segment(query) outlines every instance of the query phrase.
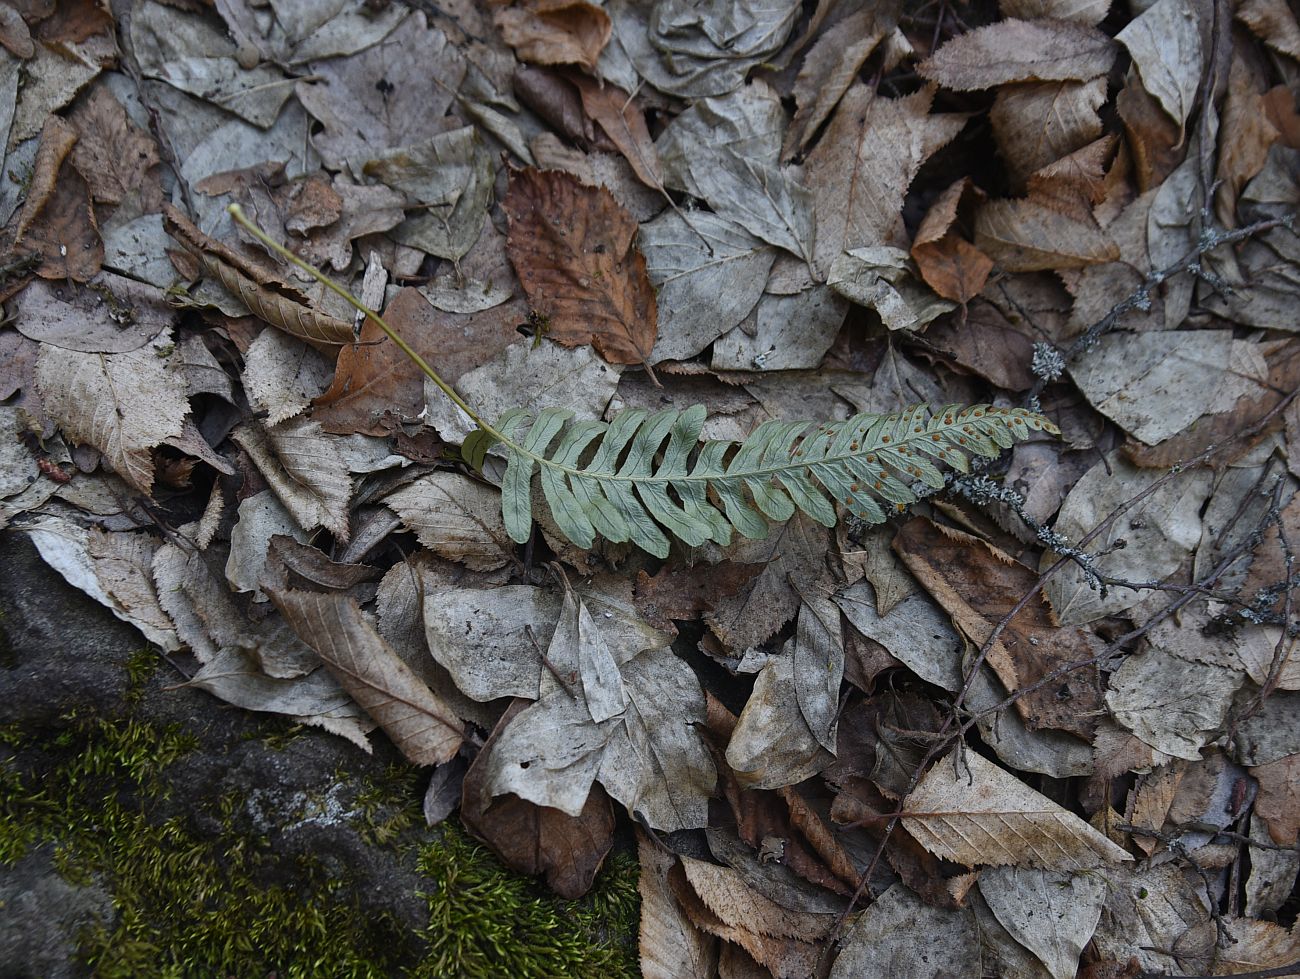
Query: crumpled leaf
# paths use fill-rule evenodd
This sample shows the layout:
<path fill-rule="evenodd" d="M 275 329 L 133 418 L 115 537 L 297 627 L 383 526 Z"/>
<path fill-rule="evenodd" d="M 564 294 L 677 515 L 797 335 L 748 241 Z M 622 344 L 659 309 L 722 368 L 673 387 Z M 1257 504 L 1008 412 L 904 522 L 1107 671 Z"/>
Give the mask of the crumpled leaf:
<path fill-rule="evenodd" d="M 960 747 L 934 764 L 904 801 L 902 825 L 931 853 L 969 866 L 988 865 L 1030 866 L 1046 869 L 1079 870 L 1133 859 L 1129 854 L 1075 816 L 975 752 Z"/>
<path fill-rule="evenodd" d="M 57 116 L 52 116 L 45 122 L 22 208 L 18 215 L 13 244 L 14 255 L 34 256 L 37 261 L 34 273 L 44 278 L 87 282 L 99 271 L 105 255 L 87 183 L 71 164 L 70 154 L 78 135 L 69 123 Z"/>
<path fill-rule="evenodd" d="M 1009 18 L 954 37 L 917 68 L 921 75 L 946 87 L 962 91 L 990 88 L 1011 82 L 1086 81 L 1108 72 L 1116 55 L 1115 43 L 1100 30 L 1068 21 L 1036 20 L 1027 21 Z"/>
<path fill-rule="evenodd" d="M 845 935 L 844 946 L 830 972 L 831 979 L 851 979 L 858 976 L 907 976 L 919 979 L 976 979 L 982 974 L 978 957 L 970 955 L 970 949 L 978 944 L 977 926 L 970 913 L 928 906 L 902 883 L 893 885 L 876 899 Z"/>
<path fill-rule="evenodd" d="M 1036 955 L 1055 979 L 1073 979 L 1078 971 L 1080 954 L 1096 928 L 1107 893 L 1105 881 L 1094 875 L 1012 867 L 992 867 L 981 872 L 979 885 L 981 894 L 998 920 L 1017 941 Z"/>
<path fill-rule="evenodd" d="M 742 0 L 701 5 L 676 1 L 650 7 L 628 0 L 615 0 L 608 5 L 617 36 L 637 72 L 661 92 L 684 98 L 722 95 L 739 87 L 752 67 L 780 49 L 794 25 L 800 9 L 799 0 Z"/>
<path fill-rule="evenodd" d="M 418 765 L 438 765 L 451 760 L 463 741 L 463 724 L 455 718 L 448 707 L 411 671 L 360 610 L 355 600 L 337 593 L 326 594 L 292 589 L 267 587 L 268 593 L 295 632 L 314 649 L 336 680 L 381 727 L 410 763 Z"/>
<path fill-rule="evenodd" d="M 953 693 L 962 687 L 961 659 L 962 641 L 941 609 L 925 594 L 914 592 L 895 604 L 884 614 L 879 613 L 876 592 L 865 580 L 836 596 L 836 602 L 854 627 L 865 636 L 880 644 L 921 678 Z"/>
<path fill-rule="evenodd" d="M 163 332 L 151 344 L 120 354 L 83 353 L 42 343 L 35 371 L 45 413 L 56 422 L 70 441 L 94 446 L 116 473 L 147 497 L 151 492 L 154 475 L 152 449 L 164 441 L 182 435 L 184 419 L 189 410 L 184 381 L 179 374 L 168 369 L 167 360 L 157 352 L 168 343 L 170 332 Z"/>
<path fill-rule="evenodd" d="M 161 605 L 150 573 L 157 542 L 147 533 L 106 533 L 95 527 L 87 528 L 58 517 L 44 517 L 22 528 L 36 546 L 43 560 L 61 574 L 68 582 L 106 607 L 119 619 L 137 628 L 149 642 L 169 651 L 181 649 L 181 642 Z"/>
<path fill-rule="evenodd" d="M 79 135 L 71 155 L 72 163 L 86 180 L 94 201 L 123 206 L 139 213 L 148 213 L 158 210 L 163 191 L 154 168 L 161 162 L 155 140 L 130 120 L 121 104 L 107 87 L 98 86 L 73 111 L 70 118 Z M 119 211 L 113 221 L 120 221 L 123 216 Z"/>
<path fill-rule="evenodd" d="M 730 220 L 707 212 L 696 212 L 687 217 L 671 208 L 639 229 L 639 244 L 645 256 L 649 281 L 657 290 L 658 331 L 650 362 L 689 359 L 745 319 L 759 301 L 775 256 L 774 250 Z"/>
<path fill-rule="evenodd" d="M 130 17 L 131 47 L 145 77 L 158 79 L 197 97 L 206 99 L 262 128 L 274 123 L 283 105 L 293 94 L 292 81 L 271 65 L 259 65 L 246 69 L 238 62 L 236 47 L 213 23 L 198 15 L 158 3 L 139 4 Z"/>
<path fill-rule="evenodd" d="M 518 699 L 506 710 L 465 774 L 460 819 L 467 829 L 489 845 L 507 865 L 521 874 L 544 875 L 548 886 L 559 896 L 573 901 L 588 892 L 613 842 L 615 819 L 610 799 L 599 786 L 594 786 L 580 814 L 574 816 L 509 795 L 493 798 L 487 793 L 485 782 L 499 735 L 528 703 Z"/>
<path fill-rule="evenodd" d="M 1202 71 L 1202 46 L 1197 5 L 1190 0 L 1158 0 L 1131 21 L 1116 37 L 1129 53 L 1145 87 L 1180 127 L 1184 127 L 1196 102 Z"/>
<path fill-rule="evenodd" d="M 1034 172 L 1094 141 L 1102 135 L 1102 124 L 1098 111 L 1106 100 L 1106 78 L 1099 77 L 1085 82 L 1070 81 L 1017 84 L 1000 87 L 990 112 L 990 120 L 1001 156 L 1006 160 L 1013 179 L 1020 182 Z"/>
<path fill-rule="evenodd" d="M 906 251 L 888 246 L 872 246 L 848 249 L 833 260 L 828 273 L 827 284 L 842 296 L 862 306 L 875 310 L 887 329 L 921 332 L 931 321 L 955 308 L 954 304 L 938 297 L 921 283 L 913 273 L 914 267 Z M 985 257 L 985 261 L 991 269 L 991 262 Z"/>
<path fill-rule="evenodd" d="M 461 562 L 475 571 L 493 570 L 506 565 L 515 548 L 502 523 L 498 493 L 478 482 L 460 474 L 449 472 L 433 472 L 386 496 L 382 501 L 399 514 L 406 528 L 415 532 L 421 543 L 443 557 Z"/>
<path fill-rule="evenodd" d="M 1120 579 L 1134 581 L 1162 580 L 1171 574 L 1189 557 L 1201 538 L 1200 510 L 1209 494 L 1213 478 L 1206 470 L 1198 470 L 1178 475 L 1116 519 L 1088 546 L 1100 571 Z M 1072 541 L 1080 540 L 1121 504 L 1147 489 L 1165 474 L 1158 471 L 1137 469 L 1118 453 L 1112 453 L 1081 477 L 1064 501 L 1054 529 Z M 1044 587 L 1062 625 L 1082 624 L 1132 608 L 1144 599 L 1146 593 L 1121 586 L 1110 587 L 1105 598 L 1088 584 L 1081 570 L 1071 562 L 1054 574 Z M 1057 559 L 1051 551 L 1043 558 L 1043 570 Z M 1128 542 L 1121 550 L 1111 548 L 1119 537 Z"/>
<path fill-rule="evenodd" d="M 331 372 L 328 360 L 319 352 L 302 341 L 279 330 L 267 328 L 263 330 L 250 346 L 244 358 L 243 385 L 251 405 L 258 410 L 265 411 L 267 424 L 273 426 L 301 414 L 329 385 Z"/>
<path fill-rule="evenodd" d="M 846 93 L 817 145 L 809 154 L 804 167 L 804 180 L 813 193 L 816 217 L 815 267 L 823 278 L 840 252 L 853 248 L 879 245 L 906 246 L 902 202 L 909 186 L 925 160 L 954 137 L 964 125 L 967 117 L 955 114 L 929 114 L 934 94 L 932 86 L 900 99 L 882 98 L 865 85 L 856 84 Z"/>
<path fill-rule="evenodd" d="M 569 174 L 528 168 L 513 174 L 503 206 L 510 218 L 509 254 L 534 309 L 547 318 L 546 336 L 570 347 L 590 343 L 610 363 L 634 364 L 648 361 L 657 334 L 656 299 L 646 273 L 645 257 L 635 248 L 636 223 L 606 189 L 585 187 Z"/>
<path fill-rule="evenodd" d="M 537 0 L 536 3 L 511 6 L 497 11 L 493 18 L 504 39 L 522 60 L 539 64 L 578 64 L 590 71 L 594 70 L 600 53 L 612 35 L 612 22 L 603 9 L 581 0 Z"/>
<path fill-rule="evenodd" d="M 1216 939 L 1216 929 L 1203 903 L 1200 878 L 1192 871 L 1170 863 L 1141 869 L 1111 867 L 1108 871 L 1108 896 L 1093 942 L 1101 960 L 1124 964 L 1135 958 L 1140 968 L 1159 974 L 1201 973 L 1207 970 Z"/>
<path fill-rule="evenodd" d="M 577 815 L 583 808 L 593 781 L 601 782 L 610 795 L 653 828 L 667 832 L 704 826 L 707 821 L 707 802 L 715 781 L 714 765 L 698 730 L 704 725 L 704 697 L 692 670 L 668 649 L 659 647 L 644 651 L 620 667 L 628 702 L 624 713 L 603 722 L 593 722 L 586 703 L 558 685 L 513 720 L 501 733 L 487 773 L 487 790 L 493 795 L 511 792 L 527 800 Z"/>
<path fill-rule="evenodd" d="M 1216 947 L 1214 961 L 1214 975 L 1224 975 L 1265 972 L 1275 970 L 1293 971 L 1300 962 L 1300 933 L 1294 925 L 1289 928 L 1275 922 L 1238 917 L 1224 918 L 1224 924 L 1233 942 L 1230 946 L 1220 949 Z"/>
<path fill-rule="evenodd" d="M 1200 750 L 1222 726 L 1234 693 L 1244 680 L 1240 674 L 1218 667 L 1181 660 L 1157 646 L 1143 653 L 1130 655 L 1110 678 L 1106 701 L 1115 719 L 1152 747 L 1175 757 L 1200 760 Z"/>

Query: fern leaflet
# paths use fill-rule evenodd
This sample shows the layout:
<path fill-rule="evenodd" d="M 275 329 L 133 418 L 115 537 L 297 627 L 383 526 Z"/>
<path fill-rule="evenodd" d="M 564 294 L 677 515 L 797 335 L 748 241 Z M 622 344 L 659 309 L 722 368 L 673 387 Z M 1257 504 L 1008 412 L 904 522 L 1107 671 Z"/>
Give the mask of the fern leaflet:
<path fill-rule="evenodd" d="M 502 485 L 502 512 L 507 531 L 514 540 L 524 543 L 531 532 L 534 472 L 559 529 L 572 543 L 590 548 L 598 534 L 614 542 L 629 541 L 660 558 L 669 554 L 669 534 L 694 547 L 710 541 L 726 545 L 735 531 L 749 538 L 766 538 L 770 521 L 783 522 L 800 510 L 827 527 L 836 524 L 836 508 L 826 494 L 868 524 L 883 522 L 889 509 L 902 510 L 918 497 L 909 484 L 917 481 L 938 489 L 945 481 L 936 463 L 969 472 L 968 452 L 989 458 L 1035 431 L 1060 432 L 1042 416 L 1017 408 L 949 406 L 937 411 L 921 404 L 891 415 L 862 414 L 834 423 L 767 421 L 741 442 L 698 441 L 707 412 L 703 405 L 650 413 L 640 408 L 621 411 L 610 423 L 571 419 L 569 411 L 550 407 L 531 418 L 521 409 L 509 411 L 492 431 L 476 431 L 466 443 L 480 462 L 491 443 L 500 442 L 508 461 Z"/>

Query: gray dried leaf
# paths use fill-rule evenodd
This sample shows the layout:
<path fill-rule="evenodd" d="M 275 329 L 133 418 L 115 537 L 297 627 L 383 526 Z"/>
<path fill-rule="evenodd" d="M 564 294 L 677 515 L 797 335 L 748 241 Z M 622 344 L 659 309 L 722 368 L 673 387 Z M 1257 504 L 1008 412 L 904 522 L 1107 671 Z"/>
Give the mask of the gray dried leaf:
<path fill-rule="evenodd" d="M 1197 5 L 1190 0 L 1159 0 L 1134 19 L 1116 36 L 1116 40 L 1125 46 L 1133 60 L 1146 90 L 1157 99 L 1182 130 L 1195 104 L 1201 80 L 1203 58 L 1201 32 Z"/>
<path fill-rule="evenodd" d="M 833 755 L 820 744 L 818 734 L 811 729 L 801 708 L 795 683 L 794 640 L 790 640 L 778 655 L 771 657 L 758 675 L 752 692 L 739 718 L 726 750 L 726 759 L 741 785 L 750 789 L 770 789 L 798 783 L 825 769 L 834 761 Z"/>
<path fill-rule="evenodd" d="M 231 436 L 246 451 L 273 491 L 303 530 L 324 526 L 344 543 L 349 537 L 348 505 L 351 497 L 352 482 L 346 462 L 336 437 L 325 435 L 318 423 L 309 419 L 296 419 L 268 429 L 258 425 L 242 425 Z"/>
<path fill-rule="evenodd" d="M 440 765 L 454 757 L 463 740 L 463 725 L 443 702 L 416 676 L 378 632 L 353 599 L 337 593 L 328 594 L 287 589 L 268 589 L 272 599 L 300 638 L 315 650 L 329 671 L 354 700 L 379 724 L 408 761 L 417 765 Z"/>
<path fill-rule="evenodd" d="M 727 218 L 700 211 L 687 215 L 669 209 L 639 229 L 638 244 L 646 258 L 647 272 L 657 291 L 658 332 L 650 362 L 689 359 L 746 318 L 760 300 L 776 251 Z"/>
<path fill-rule="evenodd" d="M 844 673 L 845 655 L 839 608 L 829 596 L 810 593 L 804 595 L 797 622 L 793 655 L 794 683 L 799 707 L 810 730 L 822 746 L 831 752 L 835 751 L 840 688 Z"/>
<path fill-rule="evenodd" d="M 301 414 L 329 385 L 333 372 L 333 364 L 317 350 L 295 337 L 275 328 L 267 327 L 254 340 L 244 357 L 243 386 L 251 404 L 255 409 L 266 412 L 266 424 L 273 426 Z"/>
<path fill-rule="evenodd" d="M 981 872 L 979 884 L 981 894 L 998 920 L 1019 943 L 1034 953 L 1047 967 L 1054 979 L 1074 979 L 1079 967 L 1079 957 L 1096 928 L 1107 893 L 1105 881 L 1095 875 L 1013 867 L 993 867 Z"/>
<path fill-rule="evenodd" d="M 816 367 L 830 348 L 844 320 L 849 304 L 833 290 L 824 286 L 814 286 L 808 290 L 792 295 L 764 294 L 750 313 L 740 324 L 718 339 L 714 346 L 711 365 L 714 370 L 773 371 Z"/>
<path fill-rule="evenodd" d="M 60 573 L 68 582 L 106 607 L 119 619 L 137 628 L 149 642 L 171 652 L 180 648 L 182 643 L 161 605 L 150 573 L 157 542 L 146 533 L 105 533 L 97 528 L 87 528 L 57 517 L 44 517 L 24 528 L 44 561 Z"/>
<path fill-rule="evenodd" d="M 266 596 L 259 591 L 265 575 L 271 538 L 277 535 L 286 535 L 305 542 L 308 536 L 271 490 L 264 490 L 241 501 L 239 505 L 237 521 L 230 534 L 230 551 L 225 568 L 226 580 L 235 592 L 256 592 L 255 601 L 266 601 Z"/>
<path fill-rule="evenodd" d="M 1141 969 L 1158 974 L 1202 973 L 1207 971 L 1216 939 L 1215 927 L 1203 903 L 1200 879 L 1195 873 L 1176 864 L 1171 863 L 1147 868 L 1110 867 L 1108 873 L 1109 892 L 1093 942 L 1102 959 L 1126 962 L 1135 957 Z"/>
<path fill-rule="evenodd" d="M 18 294 L 14 308 L 14 325 L 24 336 L 65 349 L 82 352 L 117 354 L 139 349 L 169 327 L 175 318 L 175 312 L 166 302 L 161 290 L 154 286 L 103 271 L 84 287 L 71 281 L 53 282 L 36 279 Z"/>
<path fill-rule="evenodd" d="M 164 355 L 159 353 L 171 339 L 167 331 L 145 346 L 120 354 L 82 353 L 42 343 L 36 364 L 36 381 L 42 397 L 44 412 L 61 428 L 69 441 L 96 447 L 110 467 L 146 497 L 151 493 L 154 473 L 152 449 L 165 440 L 181 436 L 189 409 L 183 377 L 170 369 Z"/>
<path fill-rule="evenodd" d="M 963 641 L 953 628 L 949 617 L 924 593 L 917 591 L 904 598 L 882 616 L 877 609 L 874 589 L 864 580 L 836 597 L 836 602 L 855 628 L 864 635 L 880 644 L 923 679 L 952 692 L 959 691 L 963 682 L 961 665 Z"/>
<path fill-rule="evenodd" d="M 447 559 L 461 562 L 475 571 L 486 571 L 504 567 L 516 547 L 505 531 L 501 516 L 499 494 L 481 483 L 456 473 L 438 471 L 422 477 L 384 498 L 383 502 L 399 514 L 405 527 L 415 533 L 422 544 Z"/>
<path fill-rule="evenodd" d="M 754 81 L 725 96 L 695 100 L 669 122 L 655 144 L 666 186 L 685 191 L 697 199 L 704 196 L 691 174 L 692 167 L 707 166 L 720 152 L 729 151 L 741 158 L 774 165 L 779 162 L 785 115 L 777 93 L 763 81 Z"/>
<path fill-rule="evenodd" d="M 583 810 L 593 781 L 599 781 L 614 799 L 656 829 L 667 832 L 704 826 L 707 820 L 707 805 L 716 777 L 711 757 L 700 733 L 705 721 L 705 698 L 692 669 L 665 647 L 646 650 L 620 667 L 628 704 L 621 715 L 595 723 L 583 698 L 575 698 L 558 685 L 536 703 L 523 710 L 501 733 L 486 773 L 487 790 L 494 796 L 509 792 L 540 805 L 550 806 L 576 816 Z"/>
<path fill-rule="evenodd" d="M 980 944 L 975 922 L 970 911 L 956 911 L 927 905 L 908 888 L 900 883 L 892 886 L 877 898 L 846 934 L 843 948 L 830 973 L 831 979 L 850 979 L 861 976 L 908 976 L 917 979 L 978 979 L 982 974 L 978 958 L 969 952 Z"/>
<path fill-rule="evenodd" d="M 1162 580 L 1180 567 L 1200 541 L 1202 525 L 1200 511 L 1210 491 L 1212 476 L 1204 469 L 1177 475 L 1110 524 L 1108 530 L 1089 543 L 1098 570 L 1120 579 L 1141 582 Z M 1095 466 L 1078 481 L 1062 505 L 1055 529 L 1071 541 L 1078 541 L 1127 500 L 1146 490 L 1165 475 L 1161 471 L 1137 469 L 1116 451 Z M 1045 589 L 1062 625 L 1079 625 L 1132 608 L 1147 596 L 1143 591 L 1117 586 L 1111 587 L 1105 599 L 1089 585 L 1080 568 L 1069 563 L 1049 580 Z M 1043 569 L 1057 559 L 1051 551 L 1044 558 Z M 1128 543 L 1122 549 L 1110 549 L 1120 537 Z"/>
<path fill-rule="evenodd" d="M 968 708 L 977 714 L 977 726 L 981 736 L 1003 762 L 1020 771 L 1035 772 L 1059 778 L 1089 775 L 1094 771 L 1094 752 L 1091 746 L 1074 736 L 1061 731 L 1049 729 L 1029 730 L 1018 713 L 1012 706 L 994 713 L 986 713 L 1006 699 L 1007 692 L 989 665 L 983 665 L 973 678 L 965 702 Z"/>
<path fill-rule="evenodd" d="M 956 308 L 956 304 L 940 298 L 917 277 L 914 265 L 905 250 L 882 245 L 849 249 L 836 257 L 828 270 L 827 285 L 852 302 L 876 311 L 887 329 L 919 332 L 934 319 Z"/>
<path fill-rule="evenodd" d="M 275 0 L 270 4 L 275 16 L 264 16 L 265 7 L 245 0 L 217 0 L 216 5 L 235 38 L 241 45 L 253 48 L 264 58 L 286 67 L 306 60 L 344 56 L 367 48 L 381 40 L 401 22 L 409 11 L 399 5 L 376 9 L 353 5 L 343 0 L 314 0 L 310 2 Z"/>
<path fill-rule="evenodd" d="M 641 899 L 641 912 L 639 930 L 639 955 L 643 979 L 712 979 L 717 973 L 717 940 L 696 927 L 674 896 L 667 875 L 677 864 L 676 856 L 654 843 L 644 833 L 638 832 L 638 853 L 640 864 L 638 889 Z"/>
<path fill-rule="evenodd" d="M 711 157 L 690 162 L 691 176 L 700 193 L 714 211 L 734 221 L 759 238 L 812 262 L 812 246 L 815 230 L 815 218 L 812 193 L 789 171 L 773 164 L 741 156 L 731 149 L 723 149 Z"/>
<path fill-rule="evenodd" d="M 1111 0 L 1000 0 L 999 9 L 1003 17 L 1025 20 L 1050 19 L 1071 21 L 1090 26 L 1098 25 L 1105 17 L 1111 5 Z"/>

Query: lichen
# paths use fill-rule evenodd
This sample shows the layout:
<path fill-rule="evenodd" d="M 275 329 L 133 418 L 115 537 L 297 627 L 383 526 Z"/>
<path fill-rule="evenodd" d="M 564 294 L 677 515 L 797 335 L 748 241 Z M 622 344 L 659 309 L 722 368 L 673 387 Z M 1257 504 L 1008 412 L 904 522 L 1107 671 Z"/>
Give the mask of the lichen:
<path fill-rule="evenodd" d="M 408 848 L 428 882 L 428 926 L 416 933 L 389 915 L 360 910 L 353 889 L 320 859 L 282 855 L 247 826 L 246 800 L 227 793 L 216 802 L 216 834 L 196 835 L 186 815 L 159 816 L 178 807 L 169 797 L 168 766 L 182 765 L 198 743 L 178 725 L 155 725 L 135 715 L 150 659 L 141 654 L 128 662 L 128 708 L 118 717 L 65 714 L 57 731 L 31 731 L 9 724 L 0 733 L 8 755 L 0 759 L 0 865 L 15 862 L 36 846 L 51 845 L 55 869 L 72 884 L 100 883 L 111 891 L 117 918 L 87 927 L 80 937 L 80 955 L 97 977 L 182 977 L 194 975 L 380 977 L 564 976 L 569 975 L 635 976 L 636 861 L 626 854 L 613 856 L 590 895 L 578 902 L 559 901 L 534 881 L 512 874 L 452 820 L 432 832 L 422 828 L 419 771 L 399 764 L 361 782 L 353 825 L 373 844 Z M 293 886 L 266 884 L 289 878 Z"/>

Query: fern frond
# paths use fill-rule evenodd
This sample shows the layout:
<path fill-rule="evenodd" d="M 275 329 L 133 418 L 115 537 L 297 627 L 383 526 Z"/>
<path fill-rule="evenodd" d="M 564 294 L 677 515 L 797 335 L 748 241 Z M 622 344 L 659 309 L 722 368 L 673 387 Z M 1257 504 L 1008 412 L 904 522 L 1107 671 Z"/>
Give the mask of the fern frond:
<path fill-rule="evenodd" d="M 836 524 L 836 503 L 869 524 L 883 522 L 890 510 L 900 511 L 917 499 L 912 483 L 941 488 L 945 479 L 937 463 L 966 473 L 970 454 L 991 457 L 1035 431 L 1060 432 L 1047 418 L 1019 408 L 949 406 L 937 411 L 921 404 L 892 415 L 860 414 L 841 422 L 826 423 L 767 421 L 740 443 L 698 440 L 707 414 L 703 405 L 650 413 L 640 408 L 622 411 L 610 422 L 570 421 L 571 412 L 551 407 L 531 419 L 521 409 L 508 412 L 491 432 L 475 432 L 466 443 L 467 455 L 481 460 L 491 442 L 501 442 L 508 463 L 502 486 L 502 509 L 506 530 L 515 541 L 526 542 L 531 531 L 533 473 L 538 472 L 541 489 L 562 535 L 577 545 L 590 548 L 598 534 L 614 542 L 629 541 L 660 558 L 669 554 L 670 534 L 688 545 L 729 544 L 734 531 L 751 538 L 765 538 L 771 522 L 782 522 L 800 510 L 827 527 Z"/>

